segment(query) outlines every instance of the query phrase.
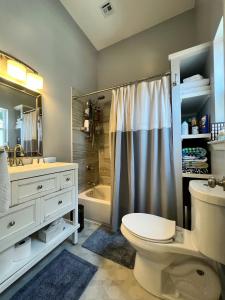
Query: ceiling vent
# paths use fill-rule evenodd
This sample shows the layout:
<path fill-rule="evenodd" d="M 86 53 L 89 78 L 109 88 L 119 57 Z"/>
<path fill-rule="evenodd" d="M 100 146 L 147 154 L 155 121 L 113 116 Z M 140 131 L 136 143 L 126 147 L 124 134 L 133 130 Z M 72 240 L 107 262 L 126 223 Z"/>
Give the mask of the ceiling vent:
<path fill-rule="evenodd" d="M 104 16 L 106 17 L 112 14 L 113 12 L 113 8 L 111 3 L 109 2 L 107 2 L 101 6 L 101 9 Z"/>

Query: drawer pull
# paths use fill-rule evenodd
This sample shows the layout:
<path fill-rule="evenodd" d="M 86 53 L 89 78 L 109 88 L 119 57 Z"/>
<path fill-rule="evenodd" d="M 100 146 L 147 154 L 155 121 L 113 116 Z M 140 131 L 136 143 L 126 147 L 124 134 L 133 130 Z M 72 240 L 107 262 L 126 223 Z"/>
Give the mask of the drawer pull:
<path fill-rule="evenodd" d="M 15 225 L 15 221 L 11 221 L 8 226 L 9 227 L 13 227 Z"/>
<path fill-rule="evenodd" d="M 37 188 L 39 190 L 40 190 L 44 187 L 42 185 L 38 185 Z"/>
<path fill-rule="evenodd" d="M 61 205 L 62 204 L 62 200 L 59 200 L 58 203 L 58 205 Z"/>
<path fill-rule="evenodd" d="M 66 181 L 69 182 L 70 180 L 70 178 L 66 178 Z"/>

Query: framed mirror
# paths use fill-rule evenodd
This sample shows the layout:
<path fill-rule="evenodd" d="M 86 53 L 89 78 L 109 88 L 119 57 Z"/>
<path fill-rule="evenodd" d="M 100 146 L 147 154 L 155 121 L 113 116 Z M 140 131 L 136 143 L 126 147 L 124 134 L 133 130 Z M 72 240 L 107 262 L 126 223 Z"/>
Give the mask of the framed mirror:
<path fill-rule="evenodd" d="M 0 77 L 0 147 L 9 147 L 12 153 L 16 144 L 21 144 L 24 150 L 24 156 L 43 156 L 42 123 L 42 111 L 41 94 L 23 87 L 16 83 L 12 82 Z"/>

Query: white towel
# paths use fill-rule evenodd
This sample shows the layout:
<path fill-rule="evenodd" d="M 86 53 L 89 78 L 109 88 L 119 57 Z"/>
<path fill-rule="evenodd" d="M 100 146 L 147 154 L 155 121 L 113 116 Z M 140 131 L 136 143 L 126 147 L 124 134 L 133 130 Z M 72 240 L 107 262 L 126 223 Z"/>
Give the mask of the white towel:
<path fill-rule="evenodd" d="M 11 201 L 11 195 L 10 178 L 8 170 L 7 156 L 6 152 L 2 152 L 4 153 L 0 153 L 0 213 L 6 213 L 9 208 Z"/>
<path fill-rule="evenodd" d="M 210 81 L 208 80 L 210 79 L 200 79 L 202 80 L 197 80 L 191 81 L 184 83 L 181 84 L 181 88 L 182 90 L 187 89 L 189 89 L 190 87 L 190 89 L 198 87 L 207 86 L 208 86 Z"/>
<path fill-rule="evenodd" d="M 183 83 L 189 82 L 192 81 L 204 79 L 205 78 L 201 75 L 199 74 L 195 74 L 197 75 L 194 75 L 190 77 L 183 79 Z"/>

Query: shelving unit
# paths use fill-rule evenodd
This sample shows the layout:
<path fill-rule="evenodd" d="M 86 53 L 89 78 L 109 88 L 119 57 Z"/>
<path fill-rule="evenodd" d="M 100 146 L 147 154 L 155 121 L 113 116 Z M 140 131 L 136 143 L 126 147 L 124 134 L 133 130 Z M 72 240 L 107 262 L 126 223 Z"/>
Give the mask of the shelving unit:
<path fill-rule="evenodd" d="M 212 174 L 184 173 L 182 171 L 182 148 L 185 147 L 189 148 L 200 147 L 208 148 L 207 140 L 208 142 L 211 138 L 211 133 L 200 133 L 195 135 L 191 134 L 185 135 L 181 135 L 181 125 L 184 120 L 187 120 L 192 117 L 196 117 L 198 119 L 203 115 L 207 114 L 210 115 L 213 101 L 211 101 L 214 93 L 210 85 L 203 85 L 204 87 L 190 89 L 190 92 L 184 91 L 182 83 L 183 83 L 183 79 L 200 73 L 205 78 L 212 78 L 213 74 L 212 70 L 213 66 L 211 53 L 212 43 L 206 43 L 170 55 L 169 58 L 171 65 L 172 95 L 173 132 L 173 142 L 174 152 L 173 154 L 175 165 L 176 197 L 177 195 L 177 217 L 179 226 L 183 226 L 190 229 L 191 223 L 191 198 L 188 188 L 190 180 L 199 179 L 207 180 Z M 210 152 L 207 155 L 209 165 L 210 163 Z M 209 168 L 209 172 L 211 172 L 210 167 Z"/>
<path fill-rule="evenodd" d="M 73 225 L 70 221 L 66 220 L 66 226 L 65 230 L 56 237 L 49 242 L 45 243 L 35 238 L 32 238 L 31 247 L 31 252 L 30 256 L 22 260 L 17 262 L 13 262 L 5 268 L 1 269 L 0 280 L 1 284 L 0 289 L 0 294 L 4 290 L 18 278 L 22 275 L 50 252 L 67 238 L 77 229 L 78 229 L 79 225 L 77 226 Z M 13 279 L 12 277 L 13 274 Z"/>

